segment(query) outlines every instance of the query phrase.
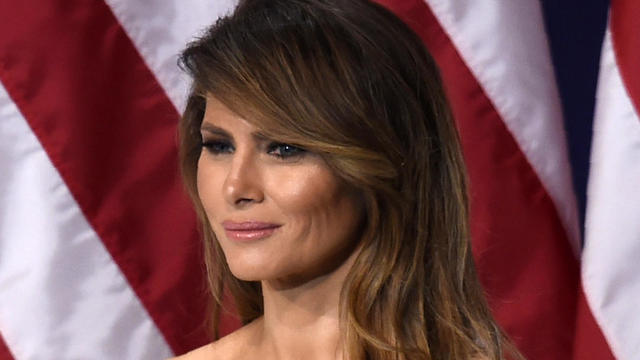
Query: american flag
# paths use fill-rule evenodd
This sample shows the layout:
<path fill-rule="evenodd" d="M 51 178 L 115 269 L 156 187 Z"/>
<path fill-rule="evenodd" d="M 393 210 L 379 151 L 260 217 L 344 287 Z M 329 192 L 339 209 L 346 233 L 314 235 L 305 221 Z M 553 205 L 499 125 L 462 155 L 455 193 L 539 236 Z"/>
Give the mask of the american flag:
<path fill-rule="evenodd" d="M 180 181 L 177 166 L 176 126 L 190 83 L 176 66 L 177 56 L 187 42 L 235 6 L 235 0 L 157 0 L 153 1 L 97 0 L 4 1 L 0 1 L 0 359 L 159 359 L 182 353 L 211 341 L 206 328 L 206 289 L 197 223 Z M 470 177 L 473 249 L 482 282 L 497 320 L 528 359 L 640 359 L 640 326 L 636 310 L 640 296 L 640 85 L 640 2 L 629 0 L 602 1 L 579 5 L 546 0 L 377 0 L 397 14 L 420 35 L 438 63 L 460 132 Z M 230 314 L 223 321 L 223 334 L 233 330 L 238 324 Z"/>

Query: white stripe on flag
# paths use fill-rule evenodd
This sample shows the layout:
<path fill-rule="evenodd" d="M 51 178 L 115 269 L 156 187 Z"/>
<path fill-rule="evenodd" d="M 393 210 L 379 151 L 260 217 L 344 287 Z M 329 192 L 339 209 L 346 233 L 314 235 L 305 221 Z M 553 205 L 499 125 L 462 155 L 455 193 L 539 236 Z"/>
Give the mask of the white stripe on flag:
<path fill-rule="evenodd" d="M 614 54 L 610 30 L 607 29 L 602 51 L 593 132 L 593 140 L 588 188 L 585 234 L 585 244 L 582 256 L 582 279 L 587 299 L 593 313 L 616 357 L 621 360 L 637 360 L 640 353 L 640 322 L 633 319 L 638 310 L 640 288 L 638 260 L 640 256 L 640 120 L 624 87 Z"/>
<path fill-rule="evenodd" d="M 186 45 L 188 41 L 192 41 L 208 26 L 214 23 L 216 19 L 231 10 L 238 0 L 192 0 L 176 2 L 171 0 L 164 0 L 154 1 L 151 5 L 147 2 L 118 0 L 105 0 L 128 35 L 132 40 L 147 65 L 155 75 L 161 85 L 176 108 L 181 112 L 185 104 L 189 82 L 186 77 L 176 66 L 178 55 Z"/>
<path fill-rule="evenodd" d="M 163 338 L 98 237 L 86 220 L 62 179 L 26 122 L 4 88 L 0 85 L 0 195 L 0 294 L 0 332 L 17 360 L 28 359 L 162 359 L 172 354 Z"/>
<path fill-rule="evenodd" d="M 506 1 L 482 0 L 425 0 L 455 45 L 459 53 L 486 93 L 529 161 L 552 199 L 577 256 L 580 248 L 580 237 L 576 201 L 572 183 L 559 96 L 555 81 L 542 13 L 539 2 L 526 0 Z"/>

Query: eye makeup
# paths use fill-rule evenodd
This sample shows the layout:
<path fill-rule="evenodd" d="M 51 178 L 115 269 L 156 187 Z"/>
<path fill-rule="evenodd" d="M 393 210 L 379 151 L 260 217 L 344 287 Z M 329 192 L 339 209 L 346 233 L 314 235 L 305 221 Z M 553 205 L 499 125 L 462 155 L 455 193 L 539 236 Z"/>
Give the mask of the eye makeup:
<path fill-rule="evenodd" d="M 208 123 L 203 123 L 201 127 L 202 138 L 201 143 L 202 148 L 214 155 L 232 154 L 235 150 L 233 139 L 229 132 L 223 129 Z M 252 136 L 257 148 L 269 155 L 281 160 L 295 160 L 300 158 L 307 154 L 306 150 L 298 146 L 282 142 L 272 140 L 259 133 L 253 133 Z"/>

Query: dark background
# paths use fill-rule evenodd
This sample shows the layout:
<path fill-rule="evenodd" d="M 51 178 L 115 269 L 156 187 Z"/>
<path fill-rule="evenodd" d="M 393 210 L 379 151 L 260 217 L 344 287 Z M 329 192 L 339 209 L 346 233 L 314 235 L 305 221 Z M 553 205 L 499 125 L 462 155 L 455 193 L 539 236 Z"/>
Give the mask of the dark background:
<path fill-rule="evenodd" d="M 558 84 L 562 102 L 570 159 L 572 166 L 574 187 L 576 192 L 581 224 L 584 224 L 585 203 L 589 164 L 596 88 L 601 48 L 607 22 L 609 0 L 541 0 Z"/>

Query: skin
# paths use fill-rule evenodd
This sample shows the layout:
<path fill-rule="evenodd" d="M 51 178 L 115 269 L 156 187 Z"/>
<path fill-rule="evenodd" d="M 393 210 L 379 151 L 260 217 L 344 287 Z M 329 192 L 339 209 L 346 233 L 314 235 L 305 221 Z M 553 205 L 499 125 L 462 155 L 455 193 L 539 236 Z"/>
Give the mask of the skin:
<path fill-rule="evenodd" d="M 233 112 L 213 97 L 209 95 L 201 130 L 204 146 L 198 163 L 197 184 L 200 197 L 214 232 L 222 248 L 232 273 L 242 280 L 261 281 L 264 300 L 264 316 L 218 341 L 191 352 L 180 359 L 241 359 L 251 358 L 272 359 L 331 359 L 342 358 L 340 347 L 338 302 L 342 285 L 357 252 L 358 234 L 364 213 L 356 194 L 336 177 L 321 157 L 286 143 L 286 139 L 269 139 L 260 134 L 256 127 Z M 230 220 L 235 222 L 258 221 L 280 225 L 269 237 L 251 241 L 239 241 L 227 235 L 222 223 Z"/>

